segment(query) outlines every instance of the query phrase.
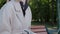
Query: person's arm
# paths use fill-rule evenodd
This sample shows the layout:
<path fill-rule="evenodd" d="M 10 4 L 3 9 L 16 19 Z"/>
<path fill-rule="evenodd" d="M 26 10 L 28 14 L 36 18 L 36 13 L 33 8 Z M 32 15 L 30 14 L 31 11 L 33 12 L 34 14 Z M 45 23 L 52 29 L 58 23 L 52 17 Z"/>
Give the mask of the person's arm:
<path fill-rule="evenodd" d="M 1 11 L 0 16 L 0 34 L 11 34 L 11 30 L 10 21 L 10 16 L 9 18 L 10 15 L 8 11 L 10 10 L 4 7 L 4 9 L 1 9 L 0 13 Z"/>
<path fill-rule="evenodd" d="M 30 7 L 28 7 L 27 10 L 25 18 L 26 22 L 25 20 L 26 25 L 25 23 L 26 26 L 24 27 L 29 30 L 31 27 L 32 15 Z"/>

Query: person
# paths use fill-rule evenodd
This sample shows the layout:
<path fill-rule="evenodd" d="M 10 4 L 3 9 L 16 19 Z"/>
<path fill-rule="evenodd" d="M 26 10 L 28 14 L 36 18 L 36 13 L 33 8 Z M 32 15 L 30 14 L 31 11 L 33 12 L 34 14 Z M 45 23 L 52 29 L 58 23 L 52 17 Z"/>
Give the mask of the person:
<path fill-rule="evenodd" d="M 1 14 L 0 19 L 0 34 L 27 34 L 26 31 L 30 32 L 30 34 L 34 34 L 36 33 L 32 32 L 30 28 L 31 28 L 31 24 L 32 16 L 31 10 L 29 6 L 25 4 L 26 0 L 11 0 L 5 4 L 1 9 L 1 11 L 0 9 L 1 13 L 0 16 Z M 23 2 L 23 7 L 22 5 Z"/>

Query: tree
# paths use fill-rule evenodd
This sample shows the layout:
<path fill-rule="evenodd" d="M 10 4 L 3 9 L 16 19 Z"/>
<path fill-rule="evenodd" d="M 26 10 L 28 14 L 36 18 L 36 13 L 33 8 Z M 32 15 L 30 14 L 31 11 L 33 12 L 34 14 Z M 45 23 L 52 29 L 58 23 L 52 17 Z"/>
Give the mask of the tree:
<path fill-rule="evenodd" d="M 53 22 L 55 24 L 56 21 L 56 15 L 57 13 L 56 12 L 58 11 L 56 10 L 56 0 L 30 0 L 30 3 L 29 3 L 32 11 L 32 14 L 33 14 L 33 19 L 39 20 L 40 19 L 42 20 L 42 23 L 43 23 L 43 20 L 45 19 L 45 22 L 49 23 L 48 22 L 50 23 L 50 21 L 49 20 L 51 19 L 51 22 Z M 52 21 L 53 19 L 54 21 Z M 54 22 L 55 21 L 55 22 Z M 53 25 L 53 24 L 52 24 Z"/>

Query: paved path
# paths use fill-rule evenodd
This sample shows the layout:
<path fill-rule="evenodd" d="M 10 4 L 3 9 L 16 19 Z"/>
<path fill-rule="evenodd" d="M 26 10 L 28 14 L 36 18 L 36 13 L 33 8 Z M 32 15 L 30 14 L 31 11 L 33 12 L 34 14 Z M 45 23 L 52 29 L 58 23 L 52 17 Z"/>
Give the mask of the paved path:
<path fill-rule="evenodd" d="M 32 31 L 38 34 L 47 34 L 47 32 L 45 26 L 41 25 L 37 26 L 32 26 L 31 29 Z"/>

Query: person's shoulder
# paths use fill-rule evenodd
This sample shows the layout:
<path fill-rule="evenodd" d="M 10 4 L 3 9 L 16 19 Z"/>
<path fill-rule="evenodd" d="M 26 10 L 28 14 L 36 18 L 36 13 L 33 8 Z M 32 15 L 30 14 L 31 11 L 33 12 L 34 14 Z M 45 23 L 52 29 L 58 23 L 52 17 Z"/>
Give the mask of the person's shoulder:
<path fill-rule="evenodd" d="M 8 9 L 12 7 L 13 6 L 11 2 L 9 2 L 5 3 L 2 7 L 1 10 L 4 9 Z"/>
<path fill-rule="evenodd" d="M 29 9 L 32 7 L 28 6 Z"/>
<path fill-rule="evenodd" d="M 12 7 L 13 6 L 13 2 L 8 2 L 6 3 L 7 7 Z"/>

